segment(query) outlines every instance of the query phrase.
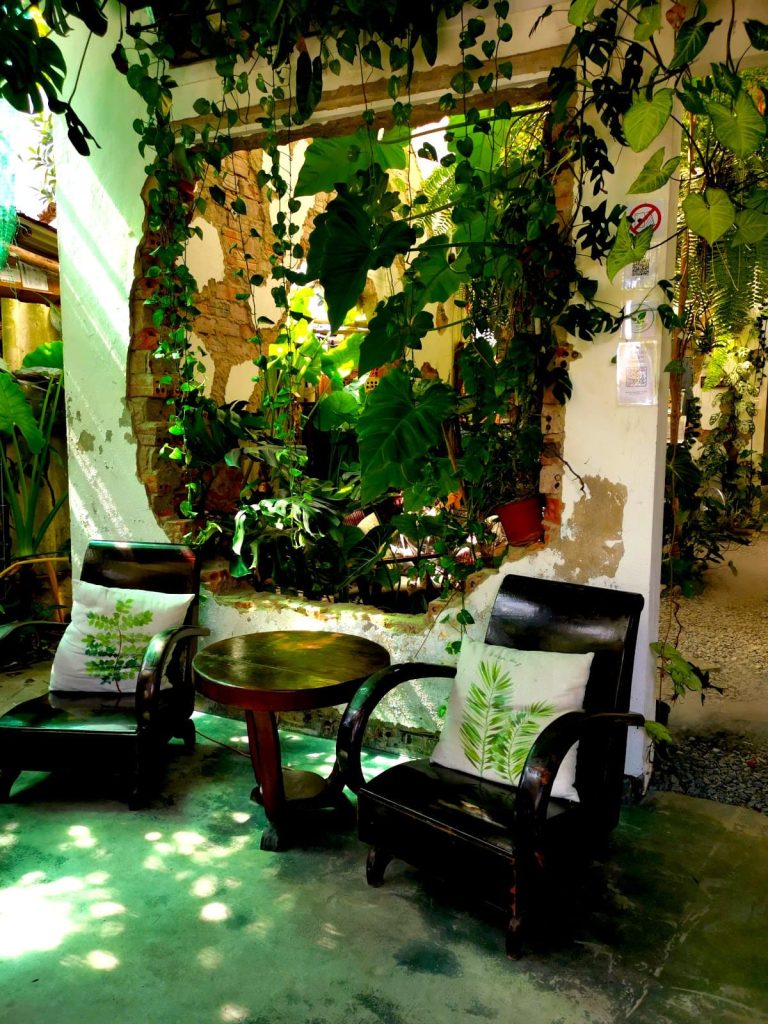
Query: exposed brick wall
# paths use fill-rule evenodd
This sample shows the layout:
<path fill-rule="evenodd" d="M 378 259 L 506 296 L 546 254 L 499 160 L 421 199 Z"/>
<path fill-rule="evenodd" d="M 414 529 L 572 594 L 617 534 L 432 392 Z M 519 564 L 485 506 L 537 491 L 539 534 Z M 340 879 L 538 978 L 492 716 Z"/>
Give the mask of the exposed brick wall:
<path fill-rule="evenodd" d="M 203 282 L 195 301 L 200 313 L 194 324 L 194 334 L 214 363 L 211 397 L 219 403 L 224 403 L 227 381 L 233 366 L 257 359 L 277 334 L 277 326 L 257 329 L 252 303 L 234 297 L 249 290 L 248 277 L 257 273 L 269 279 L 269 256 L 274 238 L 271 226 L 269 204 L 256 182 L 263 155 L 258 150 L 236 153 L 223 164 L 221 176 L 208 178 L 202 190 L 208 203 L 203 218 L 216 229 L 221 241 L 224 264 L 224 279 Z M 159 455 L 161 446 L 171 439 L 168 430 L 170 387 L 161 383 L 162 376 L 175 374 L 172 361 L 154 358 L 159 332 L 151 325 L 151 308 L 143 304 L 157 285 L 145 276 L 157 238 L 147 231 L 137 252 L 136 279 L 131 298 L 132 334 L 128 368 L 127 401 L 137 442 L 137 471 L 146 488 L 151 508 L 170 538 L 177 539 L 189 529 L 186 521 L 178 518 L 178 504 L 185 493 L 177 464 Z M 565 410 L 550 393 L 543 396 L 542 425 L 545 444 L 539 488 L 545 497 L 544 532 L 545 544 L 558 539 L 563 508 L 561 497 Z M 557 212 L 565 224 L 571 213 L 573 198 L 573 176 L 566 170 L 556 182 Z M 239 217 L 210 200 L 209 187 L 215 183 L 231 198 L 242 197 L 247 212 Z M 238 493 L 239 483 L 227 469 L 211 488 L 223 498 Z M 576 355 L 562 332 L 556 360 L 566 366 Z M 320 201 L 305 222 L 301 240 L 305 241 L 317 211 L 324 204 Z M 259 396 L 256 384 L 248 399 L 251 407 L 258 407 Z M 234 276 L 242 268 L 245 277 Z"/>

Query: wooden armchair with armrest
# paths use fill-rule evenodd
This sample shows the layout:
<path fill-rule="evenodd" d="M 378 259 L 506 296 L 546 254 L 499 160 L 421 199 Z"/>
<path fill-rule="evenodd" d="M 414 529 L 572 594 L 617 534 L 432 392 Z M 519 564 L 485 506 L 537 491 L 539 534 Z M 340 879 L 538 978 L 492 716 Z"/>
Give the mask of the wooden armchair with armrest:
<path fill-rule="evenodd" d="M 395 857 L 450 880 L 459 888 L 500 908 L 508 916 L 507 953 L 519 957 L 531 918 L 566 895 L 574 875 L 605 850 L 609 835 L 618 821 L 623 789 L 627 728 L 643 726 L 643 716 L 628 711 L 636 639 L 643 598 L 633 593 L 509 575 L 504 579 L 493 607 L 483 650 L 507 649 L 578 654 L 593 653 L 581 710 L 570 710 L 551 721 L 535 739 L 517 784 L 507 785 L 422 759 L 397 764 L 366 783 L 361 770 L 360 754 L 366 723 L 379 701 L 393 688 L 410 680 L 456 676 L 455 667 L 425 664 L 402 664 L 383 669 L 362 684 L 341 721 L 336 755 L 349 787 L 357 793 L 359 838 L 370 846 L 366 875 L 370 885 L 382 885 L 385 866 Z M 575 782 L 578 800 L 552 797 L 553 783 L 569 749 L 578 741 Z M 565 888 L 558 888 L 558 875 L 570 878 Z"/>
<path fill-rule="evenodd" d="M 156 780 L 159 754 L 172 737 L 181 738 L 189 749 L 195 745 L 195 729 L 191 720 L 195 694 L 192 676 L 192 659 L 198 637 L 208 635 L 208 630 L 197 626 L 200 569 L 196 553 L 184 545 L 150 543 L 123 543 L 93 540 L 88 544 L 80 579 L 99 588 L 149 592 L 160 595 L 192 595 L 191 603 L 179 613 L 180 624 L 145 637 L 132 637 L 140 666 L 134 678 L 135 692 L 53 690 L 17 705 L 0 717 L 0 800 L 8 800 L 14 782 L 23 770 L 40 771 L 79 768 L 92 774 L 121 773 L 131 777 L 130 807 L 143 806 Z M 59 641 L 67 628 L 63 623 L 15 623 L 0 635 L 0 665 L 23 664 L 28 651 L 33 658 L 50 640 Z M 103 643 L 98 655 L 113 655 Z"/>

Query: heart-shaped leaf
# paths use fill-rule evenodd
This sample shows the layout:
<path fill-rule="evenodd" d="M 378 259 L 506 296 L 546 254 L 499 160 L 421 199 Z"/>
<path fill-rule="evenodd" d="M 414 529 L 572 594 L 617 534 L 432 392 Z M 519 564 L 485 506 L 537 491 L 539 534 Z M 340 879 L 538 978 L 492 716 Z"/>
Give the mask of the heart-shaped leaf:
<path fill-rule="evenodd" d="M 721 237 L 733 226 L 735 219 L 734 207 L 726 192 L 719 189 L 707 189 L 704 195 L 692 193 L 683 200 L 682 207 L 686 223 L 690 230 L 712 244 Z"/>
<path fill-rule="evenodd" d="M 649 249 L 654 230 L 652 226 L 647 227 L 636 236 L 632 235 L 628 219 L 624 218 L 620 223 L 614 243 L 606 261 L 606 270 L 609 280 L 613 281 L 616 273 L 624 267 L 643 258 Z"/>
<path fill-rule="evenodd" d="M 368 398 L 358 424 L 359 445 L 361 468 L 361 501 L 366 504 L 383 494 L 390 488 L 400 489 L 417 480 L 426 463 L 430 451 L 441 442 L 443 422 L 453 407 L 455 396 L 454 390 L 438 380 L 416 390 L 408 376 L 401 369 L 392 369 L 380 382 Z"/>
<path fill-rule="evenodd" d="M 323 431 L 346 428 L 357 420 L 361 407 L 355 395 L 350 392 L 343 390 L 339 391 L 332 391 L 321 398 L 316 407 L 314 420 L 316 428 Z"/>
<path fill-rule="evenodd" d="M 636 99 L 624 117 L 623 126 L 624 134 L 629 145 L 636 152 L 642 151 L 661 133 L 671 114 L 673 98 L 673 89 L 659 89 L 650 100 L 641 98 Z"/>
<path fill-rule="evenodd" d="M 673 69 L 681 68 L 693 61 L 703 49 L 715 27 L 720 24 L 720 19 L 716 22 L 696 23 L 697 19 L 693 18 L 685 22 L 681 27 L 678 33 L 673 58 L 669 66 Z"/>
<path fill-rule="evenodd" d="M 768 24 L 763 23 L 754 19 L 749 19 L 744 22 L 744 27 L 752 46 L 759 50 L 768 50 Z"/>
<path fill-rule="evenodd" d="M 664 163 L 665 148 L 661 146 L 646 163 L 637 177 L 627 190 L 629 194 L 645 193 L 654 191 L 660 188 L 669 181 L 682 160 L 682 156 L 676 156 Z"/>
<path fill-rule="evenodd" d="M 730 243 L 734 246 L 758 242 L 768 235 L 768 215 L 755 210 L 745 209 L 737 213 L 735 219 L 736 231 Z"/>
<path fill-rule="evenodd" d="M 765 119 L 758 111 L 753 101 L 746 91 L 742 90 L 736 98 L 731 109 L 720 103 L 712 101 L 706 103 L 707 112 L 711 119 L 715 134 L 718 140 L 737 156 L 746 157 L 756 152 L 766 135 Z"/>
<path fill-rule="evenodd" d="M 634 31 L 634 39 L 639 42 L 648 41 L 656 31 L 661 29 L 661 5 L 659 1 L 641 9 L 638 13 L 638 22 Z"/>
<path fill-rule="evenodd" d="M 370 135 L 365 128 L 353 135 L 314 139 L 306 151 L 294 191 L 294 196 L 313 196 L 320 192 L 332 192 L 337 184 L 349 182 L 359 170 L 367 170 L 374 162 L 384 169 L 404 169 L 406 165 L 406 147 L 409 135 L 402 132 L 397 139 L 376 141 L 375 134 Z"/>
<path fill-rule="evenodd" d="M 41 450 L 45 442 L 37 421 L 23 390 L 17 382 L 9 373 L 0 372 L 0 435 L 6 438 L 12 437 L 16 428 L 20 431 L 32 452 L 36 453 Z"/>

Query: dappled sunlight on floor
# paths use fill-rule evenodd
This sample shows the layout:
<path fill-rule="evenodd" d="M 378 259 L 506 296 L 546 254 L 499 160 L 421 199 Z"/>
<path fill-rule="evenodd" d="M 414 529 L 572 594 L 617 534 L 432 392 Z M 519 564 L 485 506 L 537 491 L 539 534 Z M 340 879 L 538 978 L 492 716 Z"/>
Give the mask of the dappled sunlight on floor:
<path fill-rule="evenodd" d="M 503 955 L 503 930 L 494 916 L 454 900 L 450 890 L 393 861 L 381 890 L 365 885 L 365 852 L 348 824 L 320 815 L 303 842 L 283 853 L 260 851 L 265 812 L 250 800 L 253 778 L 244 730 L 234 722 L 201 715 L 199 745 L 191 757 L 174 747 L 163 793 L 149 809 L 132 813 L 102 790 L 86 800 L 74 781 L 31 777 L 0 812 L 0 1019 L 17 1024 L 108 1022 L 118 1024 L 157 1019 L 194 1024 L 384 1024 L 415 1024 L 434 1019 L 451 1024 L 477 1019 L 519 1019 L 535 1024 L 610 1024 L 630 1018 L 633 1024 L 689 1024 L 716 1019 L 728 997 L 728 1024 L 756 1024 L 767 1015 L 765 892 L 768 888 L 768 823 L 736 816 L 724 823 L 692 801 L 628 810 L 619 833 L 619 853 L 597 923 L 577 942 L 511 965 Z M 286 731 L 281 736 L 286 764 L 328 772 L 335 758 L 333 742 Z M 365 770 L 372 773 L 401 760 L 386 751 L 368 755 Z"/>

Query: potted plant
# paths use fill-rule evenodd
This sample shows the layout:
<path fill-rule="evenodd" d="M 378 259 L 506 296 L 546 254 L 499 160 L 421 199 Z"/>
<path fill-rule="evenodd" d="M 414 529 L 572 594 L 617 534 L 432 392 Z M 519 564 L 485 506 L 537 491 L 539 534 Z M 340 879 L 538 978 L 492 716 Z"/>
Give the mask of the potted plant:
<path fill-rule="evenodd" d="M 546 336 L 539 333 L 518 331 L 510 337 L 508 323 L 495 323 L 489 337 L 477 336 L 465 345 L 458 359 L 462 396 L 459 412 L 461 443 L 460 471 L 470 520 L 483 521 L 492 516 L 498 516 L 509 544 L 517 547 L 540 539 L 542 512 L 539 482 L 543 441 L 541 429 L 541 397 L 550 357 Z"/>

